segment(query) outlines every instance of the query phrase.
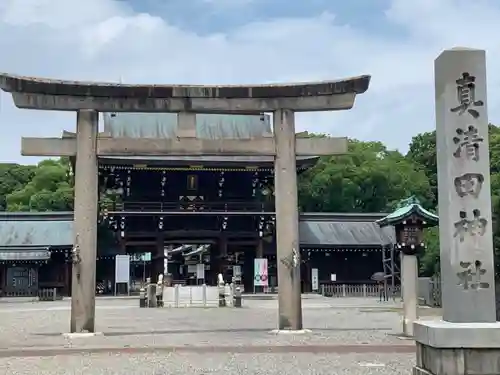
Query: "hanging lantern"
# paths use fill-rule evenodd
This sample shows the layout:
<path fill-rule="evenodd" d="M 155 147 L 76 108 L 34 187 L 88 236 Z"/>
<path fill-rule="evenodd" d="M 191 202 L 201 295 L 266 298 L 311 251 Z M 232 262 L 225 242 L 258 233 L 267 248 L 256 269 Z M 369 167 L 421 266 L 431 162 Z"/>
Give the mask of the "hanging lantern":
<path fill-rule="evenodd" d="M 218 192 L 218 196 L 221 197 L 223 196 L 224 185 L 225 181 L 224 172 L 223 170 L 221 173 L 220 171 L 218 183 L 219 188 Z"/>
<path fill-rule="evenodd" d="M 161 186 L 161 195 L 163 198 L 166 194 L 165 190 L 167 182 L 167 180 L 166 171 L 162 171 L 161 174 L 161 178 L 160 182 Z"/>
<path fill-rule="evenodd" d="M 132 179 L 131 174 L 131 169 L 127 170 L 126 185 L 126 196 L 130 196 L 131 190 L 131 183 Z"/>
<path fill-rule="evenodd" d="M 228 225 L 228 217 L 224 217 L 222 223 L 222 230 L 226 230 Z"/>
<path fill-rule="evenodd" d="M 256 195 L 257 186 L 259 182 L 259 177 L 258 172 L 255 172 L 253 176 L 252 183 L 252 197 L 255 197 Z"/>

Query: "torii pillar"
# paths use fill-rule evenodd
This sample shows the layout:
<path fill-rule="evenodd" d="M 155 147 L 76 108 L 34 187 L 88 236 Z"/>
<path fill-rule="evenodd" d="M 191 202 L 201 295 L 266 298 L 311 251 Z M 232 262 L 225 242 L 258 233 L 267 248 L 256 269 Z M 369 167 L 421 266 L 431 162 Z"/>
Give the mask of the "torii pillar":
<path fill-rule="evenodd" d="M 294 111 L 283 109 L 274 112 L 274 133 L 276 149 L 275 164 L 275 194 L 278 282 L 279 316 L 279 330 L 287 330 L 298 331 L 302 330 L 301 284 L 300 267 L 298 196 L 296 162 L 296 147 Z"/>
<path fill-rule="evenodd" d="M 95 298 L 96 276 L 97 239 L 98 197 L 98 175 L 97 152 L 98 112 L 93 110 L 80 110 L 77 112 L 76 153 L 74 199 L 74 242 L 72 276 L 70 333 L 95 333 Z"/>

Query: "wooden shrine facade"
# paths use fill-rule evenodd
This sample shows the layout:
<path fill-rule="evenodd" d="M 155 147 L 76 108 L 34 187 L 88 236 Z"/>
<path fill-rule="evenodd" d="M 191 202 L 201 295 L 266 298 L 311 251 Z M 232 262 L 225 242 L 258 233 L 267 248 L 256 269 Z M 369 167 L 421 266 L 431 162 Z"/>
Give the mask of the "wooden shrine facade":
<path fill-rule="evenodd" d="M 35 295 L 39 288 L 58 288 L 59 293 L 69 295 L 71 288 L 70 257 L 73 235 L 73 216 L 71 212 L 56 213 L 0 213 L 0 296 L 20 296 Z M 391 227 L 381 230 L 375 222 L 385 214 L 357 214 L 305 213 L 300 216 L 299 228 L 301 241 L 302 267 L 302 285 L 304 291 L 311 291 L 311 269 L 318 268 L 319 284 L 342 283 L 368 283 L 372 274 L 382 270 L 382 249 L 394 243 L 394 232 Z M 98 246 L 96 290 L 103 293 L 111 293 L 113 288 L 115 256 L 124 250 L 110 245 L 110 230 L 105 226 L 100 226 Z M 131 254 L 131 276 L 132 286 L 141 284 L 145 277 L 155 276 L 154 246 L 147 244 L 138 244 L 139 240 L 131 239 L 126 241 L 124 251 Z M 244 275 L 253 275 L 253 261 L 257 250 L 250 241 L 235 240 L 232 247 L 228 247 L 225 273 L 228 278 L 234 264 L 242 268 L 246 291 L 253 290 L 252 280 Z M 185 269 L 184 281 L 189 282 L 189 268 L 199 262 L 198 256 L 188 257 L 179 254 L 170 259 L 170 269 L 180 279 L 178 269 Z M 263 241 L 262 257 L 268 258 L 270 285 L 275 285 L 276 275 L 276 251 L 274 242 Z M 211 252 L 202 256 L 208 267 L 214 265 Z M 176 240 L 165 246 L 178 246 L 182 241 Z M 330 278 L 335 274 L 335 282 Z"/>
<path fill-rule="evenodd" d="M 109 290 L 114 278 L 114 255 L 119 254 L 131 254 L 133 259 L 142 259 L 142 265 L 132 266 L 132 277 L 143 281 L 146 276 L 156 280 L 157 276 L 166 272 L 175 280 L 187 283 L 197 283 L 196 264 L 204 264 L 204 282 L 214 285 L 219 272 L 229 281 L 236 266 L 242 271 L 245 290 L 253 290 L 253 267 L 255 258 L 268 257 L 270 282 L 276 283 L 276 249 L 274 183 L 274 157 L 261 155 L 226 155 L 220 156 L 213 155 L 157 156 L 102 156 L 98 158 L 99 213 L 97 281 L 103 290 Z M 333 273 L 338 282 L 366 282 L 374 272 L 382 271 L 382 257 L 377 254 L 384 246 L 393 243 L 392 237 L 374 223 L 381 215 L 371 215 L 302 214 L 299 226 L 303 265 L 303 290 L 310 290 L 310 268 L 319 268 L 320 282 L 331 282 Z M 69 269 L 68 251 L 72 248 L 72 221 L 67 214 L 52 220 L 57 214 L 19 214 L 23 220 L 10 220 L 17 215 L 7 215 L 0 224 L 6 232 L 4 238 L 12 238 L 7 243 L 0 238 L 0 254 L 3 246 L 19 251 L 31 246 L 44 251 L 44 259 L 24 269 L 32 281 L 34 272 L 45 277 L 64 291 L 69 291 L 70 276 L 65 276 L 64 281 L 50 279 L 66 275 L 65 267 Z M 100 135 L 102 139 L 172 139 L 178 135 L 177 114 L 169 113 L 104 113 L 104 130 Z M 197 114 L 195 120 L 195 133 L 198 140 L 239 139 L 269 139 L 272 135 L 269 115 L 209 115 Z M 10 269 L 20 262 L 14 259 L 5 259 L 0 276 L 5 290 L 12 290 Z M 313 166 L 318 157 L 297 156 L 297 174 Z M 190 244 L 194 250 L 174 252 L 173 250 Z M 31 238 L 27 230 L 44 233 L 39 237 Z M 65 231 L 67 237 L 53 237 L 57 231 Z M 74 138 L 74 133 L 64 132 L 63 139 Z M 60 259 L 53 254 L 59 249 L 64 256 Z M 28 265 L 32 260 L 26 255 L 24 260 Z M 59 271 L 47 271 L 51 266 Z M 35 282 L 29 281 L 32 289 Z"/>

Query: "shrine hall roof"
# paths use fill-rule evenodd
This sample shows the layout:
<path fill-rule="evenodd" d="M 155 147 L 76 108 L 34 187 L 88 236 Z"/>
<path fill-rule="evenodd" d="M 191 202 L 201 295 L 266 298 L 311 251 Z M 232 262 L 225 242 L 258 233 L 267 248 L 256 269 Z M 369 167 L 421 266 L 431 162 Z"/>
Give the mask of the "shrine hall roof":
<path fill-rule="evenodd" d="M 103 113 L 104 127 L 104 132 L 109 133 L 111 137 L 144 138 L 175 138 L 177 129 L 177 114 L 173 113 Z M 271 135 L 270 115 L 242 115 L 196 114 L 196 137 L 204 139 L 239 139 L 258 138 Z"/>
<path fill-rule="evenodd" d="M 103 113 L 104 133 L 115 138 L 125 137 L 130 138 L 153 138 L 167 139 L 176 137 L 177 125 L 177 113 Z M 203 139 L 244 139 L 268 137 L 272 135 L 270 119 L 269 115 L 201 114 L 196 114 L 196 137 Z M 133 156 L 129 157 L 99 157 L 101 163 L 112 164 L 124 164 L 145 162 L 152 165 L 170 164 L 199 163 L 224 164 L 224 165 L 260 163 L 273 163 L 275 158 L 268 156 L 185 156 L 170 156 L 150 157 Z M 299 162 L 306 161 L 313 163 L 318 158 L 312 157 L 298 157 Z"/>
<path fill-rule="evenodd" d="M 299 229 L 301 247 L 308 247 L 380 247 L 395 243 L 394 227 L 380 228 L 375 221 L 387 214 L 356 214 L 334 213 L 302 213 L 300 217 Z M 0 213 L 0 248 L 10 248 L 32 246 L 72 246 L 73 238 L 73 229 L 72 212 L 65 212 L 59 213 L 53 212 L 51 213 Z"/>
<path fill-rule="evenodd" d="M 73 213 L 59 212 L 61 213 L 43 212 L 36 213 L 18 212 L 14 213 L 8 212 L 2 212 L 0 215 L 0 247 L 40 247 L 61 246 L 68 247 L 72 246 L 73 240 Z"/>
<path fill-rule="evenodd" d="M 299 235 L 301 247 L 338 247 L 345 246 L 379 247 L 390 245 L 395 243 L 395 233 L 392 225 L 382 228 L 374 221 L 386 215 L 370 213 L 366 214 L 338 213 L 321 213 L 317 214 L 309 213 L 303 213 L 299 225 Z"/>

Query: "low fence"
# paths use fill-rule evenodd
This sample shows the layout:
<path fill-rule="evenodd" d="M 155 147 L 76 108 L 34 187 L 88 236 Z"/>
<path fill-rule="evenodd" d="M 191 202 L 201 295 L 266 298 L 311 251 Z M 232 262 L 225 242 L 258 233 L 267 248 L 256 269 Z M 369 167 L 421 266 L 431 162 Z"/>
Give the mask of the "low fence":
<path fill-rule="evenodd" d="M 198 286 L 186 286 L 176 285 L 172 287 L 164 287 L 163 292 L 163 307 L 219 307 L 219 288 L 215 286 L 208 286 L 204 285 Z M 232 284 L 226 284 L 225 289 L 226 304 L 229 306 L 233 304 L 233 288 Z"/>
<path fill-rule="evenodd" d="M 63 298 L 62 294 L 58 293 L 58 292 L 57 288 L 43 288 L 38 291 L 38 296 L 40 301 L 53 301 L 62 300 Z"/>
<path fill-rule="evenodd" d="M 441 283 L 439 278 L 433 277 L 419 277 L 417 285 L 418 285 L 418 297 L 421 304 L 432 307 L 441 307 Z"/>
<path fill-rule="evenodd" d="M 332 297 L 381 297 L 384 293 L 389 298 L 400 297 L 400 286 L 396 286 L 393 291 L 390 286 L 383 287 L 377 284 L 329 284 L 331 285 L 324 284 L 320 286 L 320 292 L 323 296 Z"/>

